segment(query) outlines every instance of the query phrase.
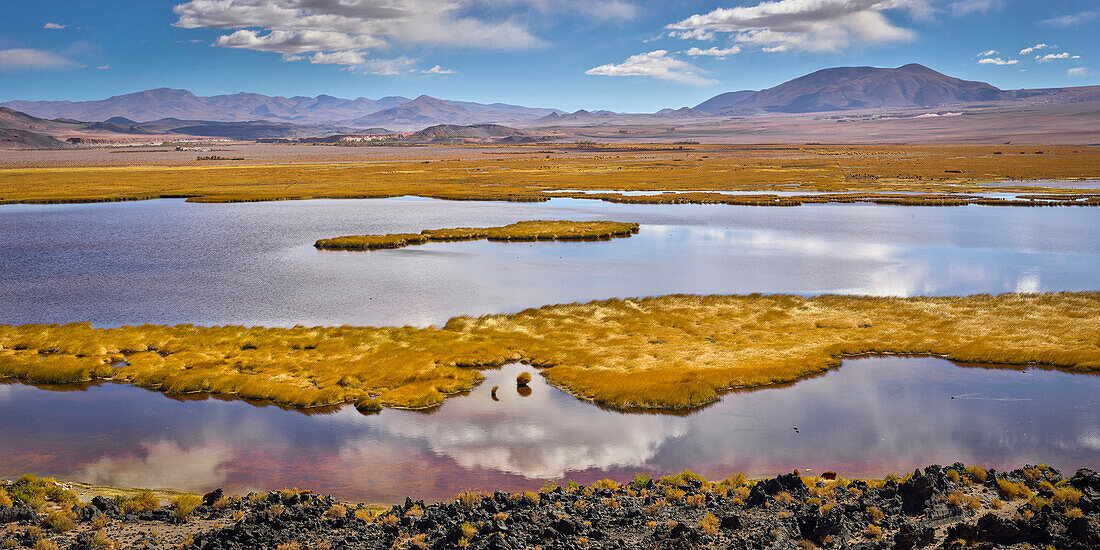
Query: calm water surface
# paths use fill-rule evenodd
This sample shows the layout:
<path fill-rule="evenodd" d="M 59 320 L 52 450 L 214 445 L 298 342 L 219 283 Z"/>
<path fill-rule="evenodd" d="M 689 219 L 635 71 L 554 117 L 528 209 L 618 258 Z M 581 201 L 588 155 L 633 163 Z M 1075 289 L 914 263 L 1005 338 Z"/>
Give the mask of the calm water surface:
<path fill-rule="evenodd" d="M 78 205 L 0 206 L 0 323 L 89 321 L 100 327 L 129 324 L 362 325 L 438 325 L 457 315 L 510 312 L 545 304 L 676 293 L 850 293 L 900 296 L 1100 289 L 1100 210 L 1088 208 L 900 207 L 861 204 L 763 208 L 720 205 L 619 205 L 592 200 L 555 199 L 547 203 L 457 202 L 422 199 L 292 201 L 242 204 L 195 204 L 174 200 Z M 529 243 L 470 242 L 434 243 L 401 249 L 369 252 L 318 251 L 311 245 L 316 239 L 348 234 L 414 232 L 429 228 L 497 225 L 536 219 L 609 219 L 642 223 L 639 235 L 605 242 Z"/>
<path fill-rule="evenodd" d="M 797 468 L 832 469 L 849 476 L 901 472 L 931 463 L 968 462 L 1003 468 L 1044 461 L 1058 468 L 1100 467 L 1100 377 L 1031 369 L 1023 371 L 965 367 L 930 358 L 870 358 L 846 361 L 840 369 L 789 386 L 728 394 L 722 401 L 690 415 L 622 414 L 603 410 L 546 385 L 535 375 L 530 396 L 515 391 L 514 376 L 528 367 L 513 365 L 495 371 L 469 395 L 452 398 L 433 413 L 390 410 L 366 417 L 348 406 L 328 415 L 306 415 L 273 407 L 257 407 L 238 401 L 179 401 L 129 386 L 107 385 L 66 393 L 19 385 L 0 386 L 0 418 L 22 420 L 0 424 L 0 477 L 28 471 L 111 484 L 205 490 L 220 486 L 233 490 L 296 486 L 369 501 L 392 502 L 405 497 L 443 499 L 467 489 L 536 489 L 544 479 L 570 478 L 586 482 L 609 476 L 624 481 L 637 472 L 667 473 L 689 468 L 714 478 L 741 470 L 755 475 L 776 474 Z M 500 385 L 497 402 L 488 395 L 491 386 Z"/>
<path fill-rule="evenodd" d="M 1086 208 L 900 207 L 859 204 L 770 208 L 715 205 L 618 205 L 591 200 L 559 199 L 539 204 L 392 199 L 194 205 L 175 200 L 87 205 L 0 206 L 0 323 L 90 321 L 101 326 L 148 323 L 279 325 L 430 325 L 457 315 L 506 312 L 552 303 L 675 293 L 828 292 L 905 296 L 1099 289 L 1100 276 L 1100 211 Z M 146 390 L 110 384 L 65 392 L 16 384 L 0 385 L 0 477 L 27 471 L 110 484 L 201 490 L 222 486 L 232 491 L 295 485 L 368 501 L 447 497 L 466 489 L 527 489 L 549 479 L 627 478 L 639 471 L 666 473 L 689 468 L 715 478 L 740 470 L 758 476 L 803 468 L 872 475 L 961 460 L 1000 468 L 1041 461 L 1063 468 L 1100 465 L 1100 377 L 1036 370 L 967 368 L 928 358 L 872 358 L 847 361 L 842 368 L 792 386 L 735 393 L 689 416 L 608 412 L 549 387 L 536 375 L 529 397 L 514 392 L 514 375 L 528 367 L 513 365 L 493 372 L 472 394 L 450 399 L 434 413 L 389 410 L 367 417 L 348 407 L 317 416 L 230 400 L 177 401 Z M 577 243 L 441 243 L 377 252 L 320 252 L 311 246 L 317 238 L 366 233 L 415 232 L 427 228 L 498 225 L 536 218 L 636 220 L 642 231 L 630 239 Z M 496 402 L 487 395 L 493 384 L 504 388 Z"/>

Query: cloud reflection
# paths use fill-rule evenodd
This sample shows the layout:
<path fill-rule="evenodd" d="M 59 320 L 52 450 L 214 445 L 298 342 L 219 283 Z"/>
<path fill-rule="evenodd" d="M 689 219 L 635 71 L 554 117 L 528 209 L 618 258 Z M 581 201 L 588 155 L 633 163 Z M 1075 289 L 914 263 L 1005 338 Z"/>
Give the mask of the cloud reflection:
<path fill-rule="evenodd" d="M 85 467 L 83 473 L 85 478 L 94 482 L 114 486 L 140 488 L 170 488 L 185 491 L 203 491 L 212 486 L 222 484 L 226 479 L 226 465 L 234 458 L 235 452 L 229 443 L 203 444 L 184 449 L 177 441 L 163 439 L 155 442 L 139 444 L 141 452 L 116 456 L 105 456 Z"/>

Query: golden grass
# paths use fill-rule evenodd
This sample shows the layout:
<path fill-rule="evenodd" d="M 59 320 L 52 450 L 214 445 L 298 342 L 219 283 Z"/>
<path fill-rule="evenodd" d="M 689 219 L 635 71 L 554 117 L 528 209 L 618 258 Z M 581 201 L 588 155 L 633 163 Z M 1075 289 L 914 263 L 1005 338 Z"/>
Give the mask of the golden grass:
<path fill-rule="evenodd" d="M 583 221 L 533 220 L 520 222 L 498 227 L 425 230 L 418 234 L 396 234 L 345 236 L 322 239 L 315 242 L 314 246 L 321 249 L 360 250 L 392 249 L 429 242 L 466 240 L 517 241 L 574 240 L 602 240 L 617 237 L 628 237 L 639 231 L 639 224 L 605 221 Z"/>
<path fill-rule="evenodd" d="M 421 159 L 359 163 L 346 162 L 261 165 L 166 167 L 72 167 L 0 169 L 0 203 L 95 202 L 180 197 L 197 202 L 224 202 L 337 198 L 378 198 L 408 195 L 456 200 L 545 201 L 554 190 L 691 191 L 695 194 L 676 196 L 646 196 L 557 194 L 627 202 L 693 202 L 782 206 L 816 202 L 848 202 L 861 199 L 888 204 L 1100 204 L 1096 190 L 1066 190 L 1037 185 L 1013 189 L 1033 194 L 1036 201 L 1001 201 L 963 196 L 975 190 L 974 183 L 1010 180 L 1100 179 L 1100 149 L 1082 146 L 1044 146 L 1039 156 L 1034 147 L 969 145 L 933 146 L 767 146 L 753 147 L 708 145 L 673 148 L 619 146 L 575 156 L 569 147 L 541 144 L 530 148 L 532 154 L 425 162 Z M 549 148 L 567 150 L 571 156 L 551 160 L 535 153 Z M 720 190 L 752 192 L 754 196 L 730 196 L 707 193 Z M 767 193 L 778 190 L 808 193 L 798 197 L 778 197 Z M 840 191 L 866 193 L 865 197 L 815 195 Z M 905 196 L 897 192 L 928 194 L 922 197 Z M 995 185 L 985 191 L 1009 190 Z M 426 158 L 436 153 L 426 148 Z"/>
<path fill-rule="evenodd" d="M 94 329 L 88 324 L 0 326 L 0 375 L 37 383 L 66 383 L 99 380 L 127 383 L 168 393 L 206 392 L 304 407 L 368 403 L 385 407 L 424 408 L 440 405 L 448 395 L 468 391 L 484 378 L 478 369 L 519 361 L 538 367 L 548 382 L 580 398 L 620 409 L 687 409 L 713 402 L 726 390 L 791 382 L 838 366 L 844 357 L 872 354 L 909 354 L 938 356 L 966 363 L 1041 364 L 1078 372 L 1100 372 L 1100 292 L 900 298 L 825 295 L 811 298 L 786 295 L 709 296 L 678 295 L 547 306 L 513 314 L 452 318 L 443 328 L 381 327 L 297 327 L 293 328 L 164 326 L 148 325 L 110 329 Z"/>

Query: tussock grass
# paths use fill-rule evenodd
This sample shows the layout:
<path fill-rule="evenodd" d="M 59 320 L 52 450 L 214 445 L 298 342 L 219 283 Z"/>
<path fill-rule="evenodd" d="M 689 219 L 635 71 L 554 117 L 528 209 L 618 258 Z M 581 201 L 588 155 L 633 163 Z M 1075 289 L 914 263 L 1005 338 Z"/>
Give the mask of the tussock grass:
<path fill-rule="evenodd" d="M 344 236 L 317 240 L 314 245 L 318 249 L 361 250 L 392 249 L 429 242 L 488 239 L 494 241 L 599 240 L 630 236 L 639 231 L 639 224 L 633 223 L 602 221 L 531 220 L 498 227 L 425 230 L 418 234 L 399 234 Z"/>
<path fill-rule="evenodd" d="M 180 522 L 187 522 L 192 511 L 203 503 L 201 496 L 190 494 L 185 494 L 173 499 L 173 507 L 172 512 L 174 519 Z"/>
<path fill-rule="evenodd" d="M 1100 205 L 1095 189 L 1066 190 L 1040 186 L 1016 187 L 988 187 L 988 191 L 1016 190 L 1031 194 L 1035 200 L 1002 201 L 965 196 L 974 190 L 973 182 L 996 182 L 1005 180 L 1094 179 L 1100 176 L 1097 148 L 1075 146 L 1045 147 L 1043 156 L 1021 148 L 977 145 L 918 146 L 692 146 L 677 150 L 617 145 L 615 151 L 546 160 L 543 155 L 511 155 L 506 159 L 483 158 L 424 163 L 419 159 L 358 163 L 341 162 L 258 165 L 166 167 L 71 167 L 0 169 L 0 203 L 97 202 L 182 197 L 194 202 L 232 202 L 329 198 L 379 198 L 409 195 L 454 200 L 546 201 L 553 190 L 691 191 L 691 196 L 626 196 L 616 193 L 585 197 L 619 202 L 660 203 L 691 202 L 784 206 L 816 202 L 850 202 L 857 199 L 890 204 L 939 205 L 987 203 L 1012 205 L 1053 204 Z M 779 197 L 768 193 L 777 190 L 832 194 Z M 753 195 L 733 196 L 714 194 L 716 190 L 748 191 Z M 842 196 L 839 191 L 864 193 L 863 197 Z M 560 193 L 556 196 L 579 196 L 575 193 Z M 919 192 L 921 196 L 897 194 Z"/>
<path fill-rule="evenodd" d="M 811 298 L 786 295 L 709 296 L 680 295 L 547 306 L 514 314 L 452 318 L 442 329 L 402 327 L 297 327 L 293 328 L 162 326 L 148 325 L 97 330 L 88 324 L 0 326 L 0 375 L 37 383 L 107 380 L 173 393 L 213 393 L 307 408 L 351 403 L 414 409 L 439 406 L 448 395 L 468 391 L 484 378 L 478 369 L 520 361 L 539 368 L 549 383 L 577 397 L 617 409 L 685 410 L 716 401 L 724 391 L 791 382 L 838 366 L 842 358 L 870 354 L 909 354 L 938 356 L 965 363 L 1040 364 L 1082 373 L 1100 372 L 1100 291 L 989 296 L 894 298 L 825 295 Z"/>

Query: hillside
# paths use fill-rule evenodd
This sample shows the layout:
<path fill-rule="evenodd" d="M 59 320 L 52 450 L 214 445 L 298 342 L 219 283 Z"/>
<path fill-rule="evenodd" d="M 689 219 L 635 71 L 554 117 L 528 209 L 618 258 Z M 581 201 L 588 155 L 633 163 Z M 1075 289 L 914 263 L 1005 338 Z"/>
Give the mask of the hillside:
<path fill-rule="evenodd" d="M 725 114 L 784 113 L 802 113 L 862 109 L 881 109 L 932 106 L 1012 99 L 1016 99 L 1016 93 L 1003 91 L 989 84 L 950 77 L 918 64 L 909 64 L 897 68 L 843 67 L 823 69 L 756 93 L 735 92 L 719 95 L 699 105 L 698 109 Z"/>
<path fill-rule="evenodd" d="M 553 109 L 542 109 L 503 104 L 494 104 L 488 105 L 446 101 L 426 95 L 422 95 L 412 101 L 361 117 L 345 121 L 345 125 L 356 127 L 383 127 L 401 130 L 417 130 L 434 125 L 469 125 L 487 123 L 498 123 L 528 121 L 559 112 Z"/>

